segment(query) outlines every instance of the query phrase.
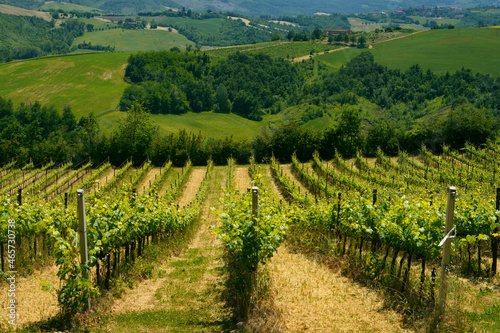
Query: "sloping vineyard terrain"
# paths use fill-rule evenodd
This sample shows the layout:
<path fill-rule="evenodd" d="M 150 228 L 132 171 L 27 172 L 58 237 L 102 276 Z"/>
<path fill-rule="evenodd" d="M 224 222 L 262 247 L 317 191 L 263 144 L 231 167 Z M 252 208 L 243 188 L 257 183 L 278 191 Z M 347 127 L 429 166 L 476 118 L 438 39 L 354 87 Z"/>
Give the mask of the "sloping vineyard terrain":
<path fill-rule="evenodd" d="M 487 331 L 497 320 L 488 316 L 497 306 L 498 209 L 499 205 L 497 165 L 500 161 L 500 148 L 492 143 L 481 149 L 467 145 L 461 153 L 445 147 L 442 155 L 433 155 L 424 147 L 413 157 L 401 151 L 395 158 L 378 151 L 376 158 L 367 159 L 360 154 L 348 161 L 335 152 L 333 160 L 325 161 L 316 153 L 311 161 L 300 161 L 293 155 L 291 164 L 283 165 L 273 157 L 269 164 L 258 164 L 252 157 L 249 166 L 237 166 L 231 158 L 226 166 L 192 167 L 190 160 L 181 168 L 174 168 L 169 160 L 160 168 L 154 168 L 148 159 L 135 169 L 130 160 L 117 167 L 103 162 L 24 164 L 13 161 L 0 168 L 0 252 L 2 272 L 17 270 L 19 323 L 32 328 L 70 329 L 72 324 L 131 332 L 146 328 L 158 331 L 174 328 L 184 331 L 216 331 L 244 325 L 255 331 L 418 331 L 429 328 L 445 331 L 449 328 Z M 439 292 L 442 249 L 439 244 L 443 238 L 449 186 L 456 186 L 454 217 L 456 232 L 449 269 L 450 281 L 447 315 L 438 321 L 433 320 Z M 84 189 L 89 262 L 81 265 L 79 219 L 76 189 Z M 1 301 L 7 301 L 8 284 L 0 285 Z M 89 298 L 94 312 L 85 312 Z M 258 190 L 258 208 L 253 204 Z"/>

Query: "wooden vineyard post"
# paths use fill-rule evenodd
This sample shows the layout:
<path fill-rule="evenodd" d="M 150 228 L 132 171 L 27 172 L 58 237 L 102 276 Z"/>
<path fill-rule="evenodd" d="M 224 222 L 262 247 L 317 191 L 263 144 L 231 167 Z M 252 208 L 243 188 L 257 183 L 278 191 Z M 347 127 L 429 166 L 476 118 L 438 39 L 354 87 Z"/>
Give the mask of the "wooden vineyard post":
<path fill-rule="evenodd" d="M 444 235 L 444 238 L 440 244 L 440 246 L 443 246 L 443 252 L 441 272 L 441 278 L 439 295 L 438 306 L 438 316 L 442 314 L 444 311 L 446 299 L 447 285 L 447 278 L 449 267 L 450 258 L 451 250 L 451 238 L 450 234 L 453 228 L 454 230 L 453 224 L 454 210 L 456 194 L 456 188 L 450 186 L 448 189 L 448 198 L 446 216 L 446 223 Z"/>
<path fill-rule="evenodd" d="M 257 186 L 253 186 L 252 189 L 252 219 L 254 226 L 254 227 L 258 227 L 258 202 L 259 190 Z M 251 274 L 253 275 L 251 276 L 252 282 L 252 293 L 257 299 L 258 297 L 258 263 L 257 261 L 255 268 L 255 269 Z M 257 244 L 257 234 L 255 234 L 255 244 Z"/>
<path fill-rule="evenodd" d="M 492 276 L 496 276 L 497 266 L 497 262 L 498 242 L 498 238 L 496 237 L 492 237 L 492 260 L 493 258 L 492 265 Z M 496 211 L 500 210 L 500 188 L 497 188 L 496 193 Z M 498 233 L 498 227 L 496 227 L 494 231 L 494 233 Z M 497 215 L 496 218 L 497 224 L 499 220 L 498 216 Z"/>
<path fill-rule="evenodd" d="M 21 206 L 22 204 L 22 188 L 19 188 L 18 191 L 18 198 L 17 196 L 18 205 Z"/>
<path fill-rule="evenodd" d="M 84 189 L 77 189 L 77 197 L 79 225 L 80 250 L 81 264 L 87 264 L 88 262 L 87 235 L 86 232 L 87 230 L 86 223 L 85 206 Z M 89 280 L 89 274 L 88 269 L 84 269 L 82 272 L 84 278 Z M 88 299 L 87 309 L 90 310 L 90 296 Z"/>

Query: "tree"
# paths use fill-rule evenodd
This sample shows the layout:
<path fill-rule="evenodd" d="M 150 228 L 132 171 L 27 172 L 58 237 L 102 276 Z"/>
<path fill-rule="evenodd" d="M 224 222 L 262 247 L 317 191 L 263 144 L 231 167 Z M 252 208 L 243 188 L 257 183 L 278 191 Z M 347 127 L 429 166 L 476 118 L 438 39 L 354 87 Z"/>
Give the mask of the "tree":
<path fill-rule="evenodd" d="M 295 32 L 292 30 L 290 30 L 287 35 L 287 39 L 290 41 L 292 41 L 293 40 L 295 36 Z"/>
<path fill-rule="evenodd" d="M 280 34 L 276 33 L 274 33 L 271 38 L 271 41 L 277 41 L 282 39 L 280 38 L 282 38 Z"/>
<path fill-rule="evenodd" d="M 360 48 L 364 48 L 366 44 L 367 40 L 365 36 L 363 35 L 359 37 L 358 42 L 358 47 Z"/>
<path fill-rule="evenodd" d="M 379 147 L 386 155 L 393 156 L 398 155 L 399 145 L 398 133 L 392 125 L 387 122 L 385 122 L 371 128 L 368 132 L 366 140 L 366 154 L 374 156 Z"/>
<path fill-rule="evenodd" d="M 112 136 L 111 151 L 113 154 L 114 163 L 121 163 L 127 158 L 132 156 L 134 162 L 138 164 L 143 162 L 147 157 L 149 151 L 153 140 L 157 132 L 157 128 L 151 123 L 150 115 L 144 110 L 142 106 L 138 104 L 134 104 L 130 110 L 128 111 L 126 119 L 120 122 L 118 129 L 114 132 Z"/>
<path fill-rule="evenodd" d="M 84 142 L 88 156 L 92 156 L 94 152 L 95 148 L 97 144 L 99 131 L 100 131 L 99 126 L 95 117 L 92 111 L 87 117 L 83 116 L 80 120 L 78 124 L 82 131 L 83 132 Z"/>
<path fill-rule="evenodd" d="M 221 83 L 218 87 L 216 93 L 215 99 L 216 105 L 216 112 L 225 113 L 230 113 L 231 111 L 231 104 L 228 97 L 228 92 L 225 86 Z"/>
<path fill-rule="evenodd" d="M 88 32 L 92 32 L 94 29 L 94 25 L 89 23 L 89 24 L 86 25 L 86 28 Z"/>
<path fill-rule="evenodd" d="M 65 128 L 66 131 L 72 131 L 76 129 L 77 125 L 76 119 L 73 113 L 72 113 L 70 105 L 66 104 L 68 105 L 64 105 L 63 110 L 62 119 L 62 123 Z"/>
<path fill-rule="evenodd" d="M 342 34 L 343 40 L 343 42 L 347 44 L 348 42 L 349 44 L 349 38 L 348 34 Z"/>
<path fill-rule="evenodd" d="M 360 112 L 355 106 L 346 106 L 342 112 L 340 120 L 333 133 L 330 134 L 330 138 L 335 140 L 337 142 L 329 142 L 334 145 L 342 156 L 348 158 L 354 156 L 356 152 L 361 146 L 362 142 L 361 131 L 361 117 Z"/>
<path fill-rule="evenodd" d="M 258 112 L 258 102 L 250 95 L 244 90 L 240 90 L 236 95 L 233 102 L 232 109 L 233 113 L 237 114 L 244 117 L 254 120 L 262 120 L 262 118 Z"/>
<path fill-rule="evenodd" d="M 491 119 L 491 111 L 483 108 L 479 109 L 469 104 L 462 104 L 452 109 L 449 113 L 443 125 L 443 137 L 450 146 L 457 149 L 463 147 L 466 142 L 476 145 L 484 144 L 488 138 L 493 138 L 498 128 L 498 122 Z"/>
<path fill-rule="evenodd" d="M 311 34 L 311 40 L 315 40 L 322 39 L 324 36 L 324 32 L 320 29 L 317 26 Z"/>

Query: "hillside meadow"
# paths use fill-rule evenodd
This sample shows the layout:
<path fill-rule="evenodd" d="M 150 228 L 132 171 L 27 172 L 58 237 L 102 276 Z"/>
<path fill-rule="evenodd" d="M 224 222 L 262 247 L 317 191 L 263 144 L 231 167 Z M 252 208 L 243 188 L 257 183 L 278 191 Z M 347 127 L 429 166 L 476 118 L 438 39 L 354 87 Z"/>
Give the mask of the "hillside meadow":
<path fill-rule="evenodd" d="M 223 139 L 227 137 L 232 137 L 237 140 L 251 139 L 259 134 L 263 128 L 266 128 L 269 123 L 268 121 L 257 122 L 232 114 L 224 114 L 208 112 L 195 113 L 190 112 L 182 115 L 151 115 L 152 122 L 157 126 L 160 133 L 176 132 L 181 129 L 185 129 L 191 132 L 200 133 L 206 137 L 218 139 Z M 126 112 L 118 111 L 114 111 L 100 115 L 98 121 L 103 132 L 109 133 L 116 128 L 119 121 L 126 118 Z"/>
<path fill-rule="evenodd" d="M 118 110 L 118 103 L 128 84 L 123 80 L 124 73 L 130 53 L 93 53 L 67 56 L 47 57 L 38 59 L 0 64 L 0 96 L 11 99 L 14 103 L 39 101 L 46 105 L 53 105 L 60 111 L 66 103 L 70 105 L 77 118 L 93 112 L 96 116 L 103 132 L 108 133 L 115 129 L 119 120 L 125 117 L 125 113 Z M 500 69 L 490 55 L 500 53 L 500 39 L 497 35 L 499 29 L 456 29 L 452 30 L 433 30 L 417 33 L 412 36 L 376 44 L 371 50 L 376 61 L 390 68 L 406 69 L 416 63 L 437 73 L 454 72 L 463 67 L 470 68 L 475 72 L 500 76 Z M 219 114 L 209 112 L 191 113 L 180 115 L 153 115 L 152 119 L 162 132 L 171 132 L 182 128 L 214 138 L 223 138 L 231 135 L 236 139 L 250 138 L 256 136 L 264 129 L 274 128 L 289 120 L 297 121 L 307 128 L 323 129 L 336 121 L 337 115 L 330 109 L 322 117 L 310 119 L 308 108 L 292 107 L 274 115 L 265 115 L 263 121 L 256 122 L 233 115 Z M 365 50 L 351 48 L 314 57 L 334 70 Z M 277 42 L 253 45 L 236 49 L 253 53 L 260 49 L 274 57 L 287 57 L 295 43 L 281 43 Z M 116 29 L 97 32 L 95 36 L 125 33 L 136 34 L 133 38 L 136 48 L 141 43 L 139 35 L 151 33 L 169 33 L 165 31 L 154 31 L 148 30 L 136 31 Z M 367 119 L 374 119 L 374 107 L 368 103 L 363 102 L 363 109 Z M 235 51 L 230 47 L 210 52 L 216 57 L 223 57 Z M 296 43 L 297 47 L 307 54 L 313 45 L 309 43 Z M 87 42 L 92 33 L 88 33 L 84 37 Z M 179 34 L 170 34 L 180 38 Z"/>
<path fill-rule="evenodd" d="M 99 45 L 115 47 L 115 52 L 127 52 L 150 51 L 168 50 L 174 47 L 185 50 L 187 45 L 196 46 L 184 36 L 174 32 L 170 32 L 166 30 L 154 29 L 129 30 L 123 29 L 112 29 L 108 30 L 88 32 L 83 36 L 76 38 L 73 45 L 77 45 L 86 42 L 90 42 L 94 45 Z"/>
<path fill-rule="evenodd" d="M 0 96 L 10 99 L 15 103 L 31 103 L 39 100 L 42 104 L 53 105 L 61 111 L 64 105 L 69 104 L 78 118 L 91 112 L 97 116 L 102 113 L 115 109 L 127 84 L 123 80 L 124 72 L 129 54 L 123 53 L 102 53 L 98 54 L 92 54 L 52 57 L 23 61 L 16 61 L 8 63 L 0 64 Z"/>
<path fill-rule="evenodd" d="M 500 76 L 500 68 L 492 55 L 500 53 L 500 38 L 499 29 L 479 28 L 470 29 L 444 29 L 424 31 L 401 39 L 377 43 L 369 51 L 374 55 L 375 61 L 390 68 L 405 70 L 417 63 L 424 69 L 429 69 L 437 74 L 452 73 L 464 67 L 471 69 L 474 73 L 489 74 L 495 77 Z M 337 69 L 362 52 L 368 50 L 364 49 L 351 48 L 346 50 L 319 56 L 317 59 L 332 67 Z"/>

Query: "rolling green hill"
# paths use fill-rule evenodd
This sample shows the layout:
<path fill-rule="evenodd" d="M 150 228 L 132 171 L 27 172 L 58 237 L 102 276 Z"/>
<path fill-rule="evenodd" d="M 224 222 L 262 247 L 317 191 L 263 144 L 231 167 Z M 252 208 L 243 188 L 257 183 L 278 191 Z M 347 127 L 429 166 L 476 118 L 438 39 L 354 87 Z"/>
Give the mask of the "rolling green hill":
<path fill-rule="evenodd" d="M 53 105 L 60 110 L 68 103 L 78 118 L 91 112 L 97 115 L 115 109 L 124 90 L 127 85 L 122 79 L 129 54 L 122 54 L 102 53 L 73 56 L 57 57 L 50 57 L 34 60 L 22 61 L 0 64 L 0 96 L 12 99 L 15 103 L 40 101 L 44 104 Z"/>
<path fill-rule="evenodd" d="M 420 32 L 412 36 L 373 45 L 373 49 L 368 50 L 375 56 L 375 61 L 390 68 L 407 69 L 414 64 L 418 64 L 425 69 L 429 69 L 434 72 L 440 74 L 455 72 L 463 67 L 471 69 L 474 73 L 490 74 L 496 77 L 500 77 L 500 69 L 494 56 L 500 54 L 500 29 L 480 28 L 470 29 L 443 29 Z M 367 49 L 350 49 L 319 56 L 315 58 L 334 68 L 339 68 L 351 59 Z"/>
<path fill-rule="evenodd" d="M 54 11 L 61 10 L 62 10 L 66 12 L 76 11 L 85 12 L 102 12 L 102 11 L 96 8 L 92 7 L 84 6 L 73 3 L 65 2 L 47 2 L 38 8 L 41 10 L 46 11 L 56 10 Z"/>
<path fill-rule="evenodd" d="M 27 61 L 17 61 L 0 65 L 0 96 L 12 99 L 15 103 L 39 101 L 47 105 L 53 105 L 60 111 L 66 103 L 70 105 L 78 118 L 91 112 L 96 115 L 103 131 L 108 133 L 116 127 L 117 121 L 125 116 L 124 112 L 117 111 L 118 104 L 127 84 L 123 79 L 129 53 L 97 53 L 62 57 L 50 57 Z M 476 72 L 500 76 L 500 71 L 492 55 L 500 53 L 500 37 L 496 36 L 498 29 L 456 29 L 452 30 L 433 30 L 419 33 L 409 37 L 374 45 L 373 53 L 376 61 L 388 67 L 405 69 L 416 63 L 439 73 L 454 72 L 463 67 L 470 68 Z M 219 114 L 207 112 L 178 115 L 152 115 L 153 119 L 162 132 L 173 131 L 183 128 L 217 138 L 231 136 L 240 139 L 257 135 L 263 129 L 276 127 L 292 119 L 309 128 L 322 129 L 338 119 L 337 111 L 324 108 L 323 116 L 310 116 L 318 113 L 319 109 L 309 102 L 309 106 L 296 106 L 286 109 L 275 115 L 265 115 L 263 121 L 256 122 L 233 115 Z M 232 53 L 236 50 L 255 52 L 260 46 L 268 53 L 278 53 L 274 56 L 284 57 L 283 52 L 289 52 L 294 43 L 265 43 L 267 44 L 213 51 L 220 57 Z M 331 68 L 337 68 L 363 51 L 355 47 L 315 57 Z M 377 118 L 377 106 L 362 100 L 357 104 L 364 112 L 365 119 Z M 125 31 L 129 33 L 148 33 L 156 31 L 142 30 L 144 31 Z M 309 47 L 300 44 L 299 48 L 308 54 Z M 101 33 L 115 32 L 120 33 L 121 29 L 101 31 Z"/>
<path fill-rule="evenodd" d="M 385 1 L 375 0 L 368 1 L 360 0 L 351 1 L 329 0 L 311 0 L 307 1 L 297 0 L 227 0 L 221 1 L 203 0 L 82 0 L 73 0 L 74 3 L 97 8 L 110 12 L 122 14 L 132 14 L 149 11 L 161 11 L 166 7 L 183 8 L 204 12 L 208 10 L 217 11 L 230 11 L 254 16 L 267 15 L 293 15 L 311 15 L 317 12 L 336 13 L 361 13 L 387 11 L 411 7 L 420 8 L 423 4 L 427 7 L 442 7 L 447 6 L 468 7 L 497 4 L 496 0 L 476 0 L 472 1 L 452 0 L 422 0 Z"/>
<path fill-rule="evenodd" d="M 134 52 L 141 51 L 168 50 L 174 47 L 179 47 L 182 51 L 189 45 L 194 46 L 194 43 L 190 41 L 184 36 L 177 33 L 161 30 L 152 29 L 142 30 L 131 30 L 114 29 L 110 30 L 87 32 L 85 35 L 75 39 L 74 46 L 84 42 L 90 42 L 94 45 L 99 44 L 99 45 L 115 47 L 115 52 Z"/>
<path fill-rule="evenodd" d="M 9 63 L 0 64 L 0 96 L 11 99 L 15 103 L 30 103 L 36 101 L 49 105 L 53 105 L 60 111 L 64 105 L 69 104 L 78 119 L 92 112 L 96 115 L 102 131 L 108 133 L 116 128 L 118 120 L 124 118 L 126 113 L 115 110 L 127 84 L 123 80 L 124 71 L 129 54 L 125 53 L 99 53 L 58 57 L 50 57 L 26 61 L 17 61 Z M 162 132 L 176 131 L 181 128 L 185 128 L 196 133 L 200 131 L 208 137 L 221 138 L 229 136 L 239 139 L 249 138 L 258 135 L 261 129 L 266 126 L 268 122 L 256 122 L 231 114 L 214 114 L 210 112 L 204 112 L 179 115 L 153 115 L 152 119 Z"/>
<path fill-rule="evenodd" d="M 51 15 L 47 12 L 31 10 L 13 6 L 2 4 L 0 4 L 0 12 L 6 14 L 20 16 L 36 16 L 43 19 L 47 21 L 51 21 L 52 19 Z"/>

